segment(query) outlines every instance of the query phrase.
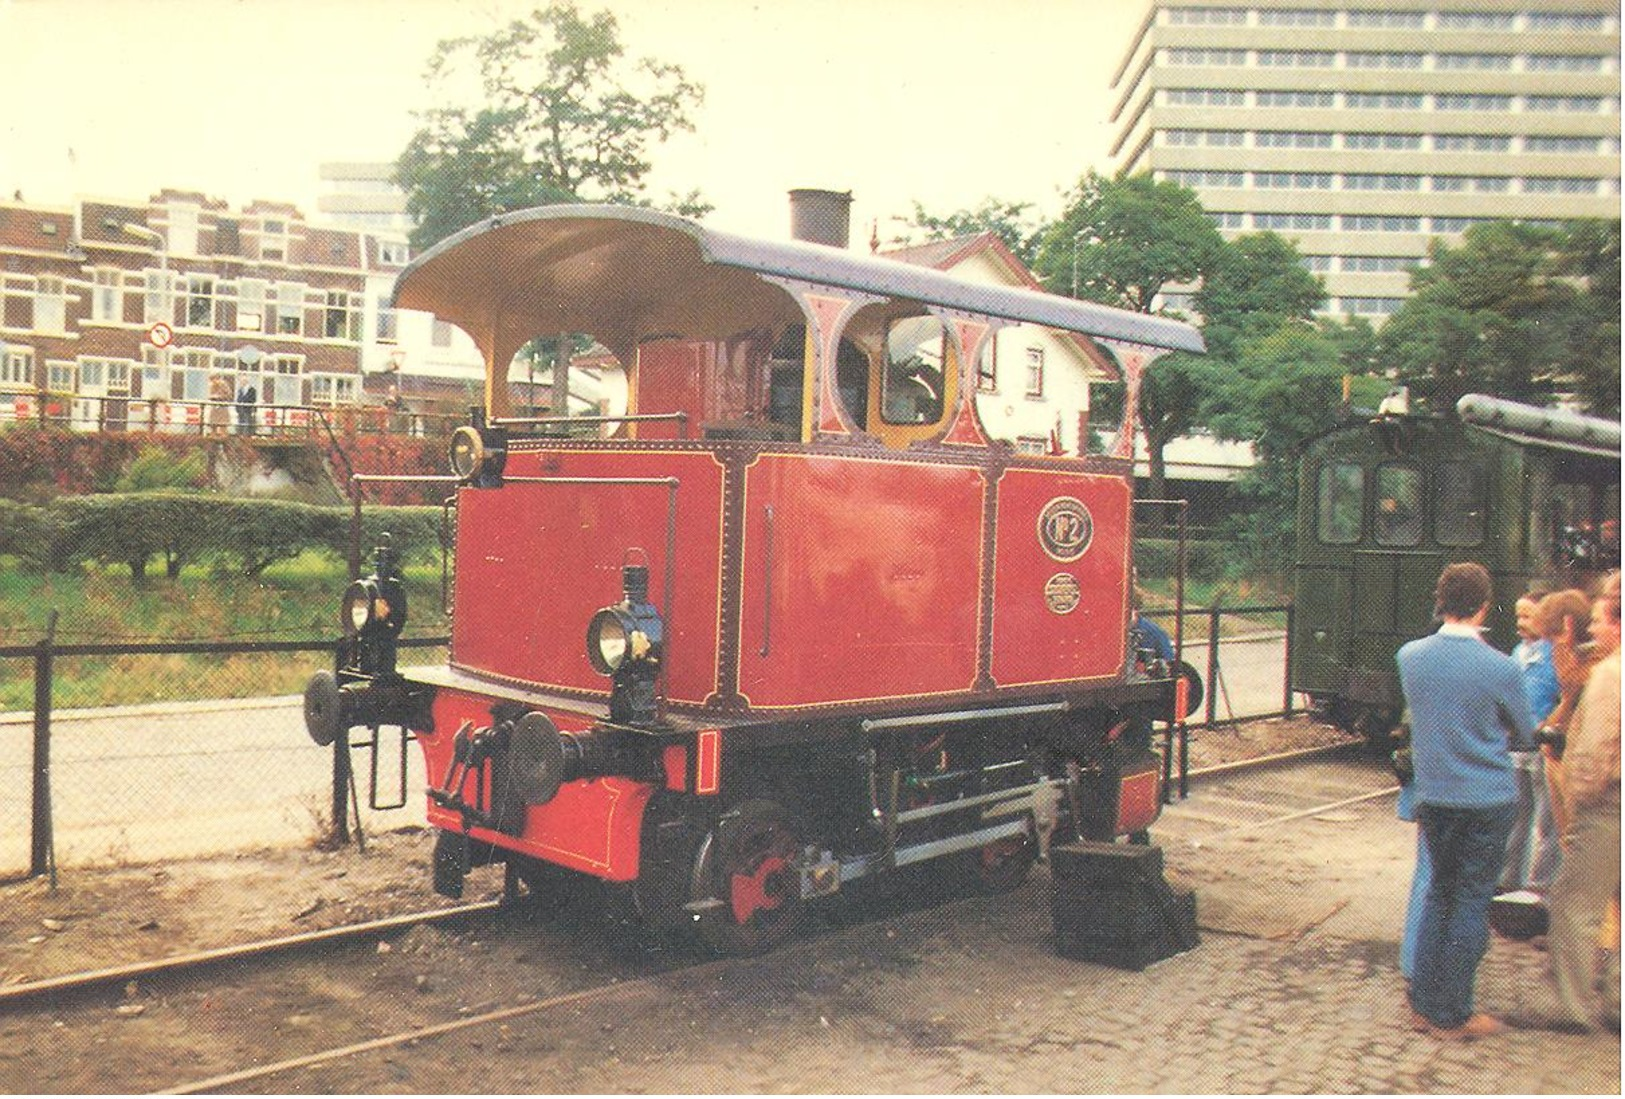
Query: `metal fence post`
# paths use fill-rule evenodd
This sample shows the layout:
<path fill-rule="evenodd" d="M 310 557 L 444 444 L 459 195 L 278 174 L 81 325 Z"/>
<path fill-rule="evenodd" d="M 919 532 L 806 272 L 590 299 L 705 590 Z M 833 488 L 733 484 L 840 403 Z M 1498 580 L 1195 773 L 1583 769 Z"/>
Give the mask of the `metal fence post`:
<path fill-rule="evenodd" d="M 1292 662 L 1295 619 L 1295 610 L 1292 604 L 1286 606 L 1286 629 L 1284 663 L 1283 701 L 1282 718 L 1290 718 L 1293 713 Z"/>
<path fill-rule="evenodd" d="M 1209 727 L 1216 725 L 1216 704 L 1218 692 L 1219 656 L 1219 636 L 1221 620 L 1221 609 L 1216 603 L 1209 611 L 1209 652 L 1207 672 L 1206 722 Z"/>
<path fill-rule="evenodd" d="M 49 611 L 45 635 L 36 646 L 34 676 L 34 720 L 30 876 L 36 877 L 52 872 L 53 848 L 50 772 L 52 685 L 52 664 L 54 635 L 58 620 L 58 610 Z"/>

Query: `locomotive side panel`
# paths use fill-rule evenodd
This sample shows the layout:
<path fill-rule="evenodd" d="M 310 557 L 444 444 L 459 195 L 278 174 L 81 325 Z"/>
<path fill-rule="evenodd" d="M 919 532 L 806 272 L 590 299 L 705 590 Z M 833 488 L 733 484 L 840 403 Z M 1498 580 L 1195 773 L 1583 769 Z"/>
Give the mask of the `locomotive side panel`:
<path fill-rule="evenodd" d="M 650 567 L 651 597 L 665 615 L 671 634 L 665 688 L 670 701 L 701 705 L 716 691 L 721 579 L 724 467 L 709 453 L 690 451 L 545 450 L 512 453 L 507 466 L 508 483 L 499 489 L 462 489 L 458 501 L 456 598 L 451 662 L 462 669 L 540 688 L 608 696 L 608 682 L 590 665 L 584 645 L 587 624 L 598 609 L 621 601 L 621 569 L 631 548 L 643 549 Z M 674 592 L 665 591 L 669 488 L 664 484 L 595 483 L 593 479 L 677 480 Z M 587 479 L 584 483 L 524 483 L 523 477 Z"/>
<path fill-rule="evenodd" d="M 976 676 L 984 479 L 979 468 L 965 465 L 796 454 L 765 454 L 746 473 L 738 688 L 753 708 L 765 709 L 962 694 L 974 688 Z"/>
<path fill-rule="evenodd" d="M 1069 683 L 1117 676 L 1125 665 L 1129 603 L 1131 491 L 1126 477 L 1047 469 L 1008 469 L 999 482 L 998 491 L 991 674 L 1000 687 Z"/>

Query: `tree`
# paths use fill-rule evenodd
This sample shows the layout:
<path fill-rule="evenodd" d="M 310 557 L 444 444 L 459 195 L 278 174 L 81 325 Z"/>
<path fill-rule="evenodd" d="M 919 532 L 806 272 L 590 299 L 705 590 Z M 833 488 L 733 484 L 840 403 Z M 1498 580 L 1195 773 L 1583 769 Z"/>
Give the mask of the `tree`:
<path fill-rule="evenodd" d="M 1283 319 L 1309 321 L 1315 309 L 1325 300 L 1325 289 L 1320 280 L 1303 266 L 1299 252 L 1291 242 L 1272 231 L 1239 236 L 1215 254 L 1193 299 L 1195 309 L 1204 319 L 1203 332 L 1210 358 L 1236 360 L 1243 340 L 1275 331 Z"/>
<path fill-rule="evenodd" d="M 694 130 L 690 112 L 703 101 L 703 87 L 689 80 L 681 67 L 647 58 L 626 59 L 615 17 L 605 10 L 585 17 L 568 2 L 556 3 L 484 36 L 443 41 L 428 65 L 427 78 L 448 96 L 450 84 L 467 85 L 476 74 L 484 100 L 475 106 L 449 105 L 433 109 L 396 164 L 397 179 L 408 192 L 408 209 L 420 221 L 412 243 L 419 249 L 490 214 L 541 203 L 577 200 L 648 204 L 645 179 L 652 167 L 648 150 L 678 132 Z M 688 214 L 703 214 L 708 208 L 693 191 L 663 204 Z"/>
<path fill-rule="evenodd" d="M 1226 245 L 1192 191 L 1176 184 L 1154 181 L 1148 173 L 1109 179 L 1091 170 L 1078 184 L 1061 219 L 1048 227 L 1042 235 L 1035 266 L 1051 291 L 1149 314 L 1165 284 L 1195 282 Z M 1165 449 L 1168 442 L 1195 426 L 1201 406 L 1199 378 L 1207 369 L 1199 358 L 1174 354 L 1160 359 L 1143 376 L 1137 415 L 1146 438 L 1152 497 L 1161 497 L 1165 491 Z"/>
<path fill-rule="evenodd" d="M 989 196 L 974 208 L 957 210 L 941 216 L 928 213 L 917 200 L 913 202 L 913 212 L 907 223 L 911 231 L 895 237 L 887 243 L 903 246 L 919 236 L 928 242 L 993 232 L 1023 264 L 1031 268 L 1036 260 L 1043 229 L 1030 214 L 1032 203 L 1006 201 Z"/>
<path fill-rule="evenodd" d="M 1617 417 L 1620 411 L 1621 375 L 1621 222 L 1617 220 L 1588 220 L 1572 224 L 1558 264 L 1560 274 L 1585 280 L 1585 288 L 1580 301 L 1581 325 L 1571 346 L 1569 366 L 1576 393 L 1597 415 Z"/>
<path fill-rule="evenodd" d="M 1192 190 L 1170 182 L 1153 180 L 1149 173 L 1113 178 L 1090 171 L 1070 196 L 1064 216 L 1045 230 L 1034 265 L 1051 291 L 1147 313 L 1165 284 L 1196 282 L 1224 242 Z"/>
<path fill-rule="evenodd" d="M 1561 392 L 1579 390 L 1601 400 L 1610 358 L 1614 377 L 1613 400 L 1617 408 L 1618 344 L 1597 363 L 1598 349 L 1589 346 L 1599 316 L 1598 306 L 1613 294 L 1612 323 L 1618 324 L 1617 226 L 1615 222 L 1612 290 L 1608 287 L 1606 231 L 1577 239 L 1573 232 L 1497 220 L 1471 227 L 1459 248 L 1435 241 L 1430 249 L 1431 264 L 1412 273 L 1412 296 L 1382 329 L 1380 340 L 1383 354 L 1401 380 L 1440 411 L 1449 411 L 1463 393 L 1478 390 L 1509 398 L 1540 403 Z M 1570 273 L 1578 273 L 1598 290 L 1578 284 Z"/>

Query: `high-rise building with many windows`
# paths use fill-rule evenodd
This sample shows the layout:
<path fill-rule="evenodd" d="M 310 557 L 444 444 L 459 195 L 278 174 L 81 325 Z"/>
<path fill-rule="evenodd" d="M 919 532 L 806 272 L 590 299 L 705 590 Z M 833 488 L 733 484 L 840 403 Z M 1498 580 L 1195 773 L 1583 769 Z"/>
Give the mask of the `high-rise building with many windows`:
<path fill-rule="evenodd" d="M 1431 238 L 1454 241 L 1475 222 L 1500 218 L 1541 222 L 1620 215 L 1620 17 L 1616 0 L 1155 0 L 1113 78 L 1116 164 L 1190 186 L 1227 237 L 1268 229 L 1295 240 L 1307 265 L 1327 283 L 1327 312 L 1380 319 L 1396 310 L 1407 293 L 1410 269 L 1424 261 Z"/>

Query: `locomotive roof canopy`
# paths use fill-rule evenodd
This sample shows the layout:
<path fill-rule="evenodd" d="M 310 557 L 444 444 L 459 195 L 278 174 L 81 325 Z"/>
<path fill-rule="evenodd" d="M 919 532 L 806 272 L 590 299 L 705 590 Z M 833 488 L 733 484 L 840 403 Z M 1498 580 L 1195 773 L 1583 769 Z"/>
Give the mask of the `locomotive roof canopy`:
<path fill-rule="evenodd" d="M 1019 288 L 974 284 L 933 269 L 799 241 L 763 241 L 709 229 L 692 221 L 646 209 L 605 205 L 552 205 L 496 216 L 452 235 L 417 257 L 396 280 L 393 305 L 430 312 L 464 329 L 487 351 L 500 344 L 515 346 L 532 337 L 561 332 L 590 333 L 622 358 L 641 341 L 663 337 L 721 339 L 758 326 L 801 322 L 802 313 L 788 294 L 760 276 L 776 277 L 1057 329 L 1087 336 L 1174 350 L 1201 352 L 1205 346 L 1197 329 L 1181 322 Z"/>

